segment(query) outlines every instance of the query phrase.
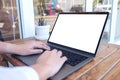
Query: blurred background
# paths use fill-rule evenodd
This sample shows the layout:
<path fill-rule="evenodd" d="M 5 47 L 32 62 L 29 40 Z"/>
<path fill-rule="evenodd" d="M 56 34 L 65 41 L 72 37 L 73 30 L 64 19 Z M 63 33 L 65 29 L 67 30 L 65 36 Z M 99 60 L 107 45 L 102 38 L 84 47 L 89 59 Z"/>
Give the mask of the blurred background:
<path fill-rule="evenodd" d="M 5 41 L 18 39 L 22 38 L 21 39 L 34 36 L 35 34 L 35 30 L 34 28 L 36 24 L 37 26 L 38 21 L 41 17 L 45 19 L 47 23 L 51 25 L 51 30 L 53 26 L 56 19 L 57 14 L 61 12 L 109 12 L 110 14 L 107 23 L 102 39 L 103 42 L 108 42 L 118 44 L 120 44 L 120 26 L 119 22 L 120 16 L 120 0 L 68 0 L 70 1 L 66 0 L 0 0 L 0 35 L 1 35 L 0 39 Z"/>

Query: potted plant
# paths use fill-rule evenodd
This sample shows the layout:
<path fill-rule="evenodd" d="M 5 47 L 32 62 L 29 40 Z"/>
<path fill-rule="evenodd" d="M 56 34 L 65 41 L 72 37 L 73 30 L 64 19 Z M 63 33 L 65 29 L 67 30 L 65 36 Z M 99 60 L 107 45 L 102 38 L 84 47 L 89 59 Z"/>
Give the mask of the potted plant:
<path fill-rule="evenodd" d="M 48 39 L 49 35 L 49 33 L 50 25 L 47 24 L 44 16 L 45 16 L 44 9 L 44 3 L 45 5 L 44 0 L 39 0 L 40 2 L 40 4 L 38 8 L 39 10 L 40 17 L 38 21 L 38 23 L 35 29 L 36 35 L 36 39 L 40 40 L 44 40 Z"/>

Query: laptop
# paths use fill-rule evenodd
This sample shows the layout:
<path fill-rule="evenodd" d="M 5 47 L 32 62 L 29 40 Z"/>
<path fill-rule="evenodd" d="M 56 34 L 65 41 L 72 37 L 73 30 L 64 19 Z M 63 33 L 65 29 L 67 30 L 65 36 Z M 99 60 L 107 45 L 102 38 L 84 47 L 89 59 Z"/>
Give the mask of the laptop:
<path fill-rule="evenodd" d="M 82 12 L 80 13 L 59 13 L 56 20 L 52 31 L 47 42 L 47 46 L 48 45 L 53 49 L 55 48 L 59 50 L 62 50 L 64 57 L 65 55 L 68 59 L 57 74 L 49 79 L 54 80 L 62 80 L 71 74 L 85 65 L 89 62 L 93 60 L 95 57 L 97 53 L 98 48 L 100 43 L 101 38 L 106 24 L 109 13 L 107 12 Z M 29 65 L 34 64 L 36 60 L 40 54 L 36 54 L 38 55 L 21 56 L 17 55 L 12 55 L 23 62 L 27 65 Z"/>

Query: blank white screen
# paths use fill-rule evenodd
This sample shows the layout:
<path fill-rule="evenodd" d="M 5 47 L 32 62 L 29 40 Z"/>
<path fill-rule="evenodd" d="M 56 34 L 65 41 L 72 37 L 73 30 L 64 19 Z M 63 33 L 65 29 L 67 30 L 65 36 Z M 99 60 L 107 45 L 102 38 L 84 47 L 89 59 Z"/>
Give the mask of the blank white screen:
<path fill-rule="evenodd" d="M 60 14 L 58 18 L 52 33 L 49 39 L 50 42 L 52 42 L 66 46 L 81 50 L 89 52 L 94 54 L 100 37 L 100 35 L 102 31 L 104 24 L 107 14 Z"/>

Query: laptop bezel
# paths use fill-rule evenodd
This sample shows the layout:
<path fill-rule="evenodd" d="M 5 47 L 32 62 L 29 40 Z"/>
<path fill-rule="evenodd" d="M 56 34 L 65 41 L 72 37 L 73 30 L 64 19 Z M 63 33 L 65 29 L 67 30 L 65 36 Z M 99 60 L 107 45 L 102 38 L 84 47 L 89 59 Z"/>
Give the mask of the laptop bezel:
<path fill-rule="evenodd" d="M 51 32 L 51 33 L 47 41 L 47 44 L 57 45 L 57 46 L 66 48 L 72 50 L 76 50 L 74 51 L 81 52 L 86 53 L 86 54 L 91 56 L 94 57 L 96 56 L 98 49 L 102 36 L 103 33 L 106 25 L 109 14 L 109 12 L 81 12 L 77 13 L 71 12 L 63 12 L 58 14 L 52 29 Z M 103 26 L 102 31 L 99 38 L 96 49 L 94 54 L 92 53 L 81 50 L 76 49 L 62 45 L 49 41 L 51 35 L 53 31 L 59 16 L 60 15 L 62 14 L 106 14 L 106 18 Z"/>

